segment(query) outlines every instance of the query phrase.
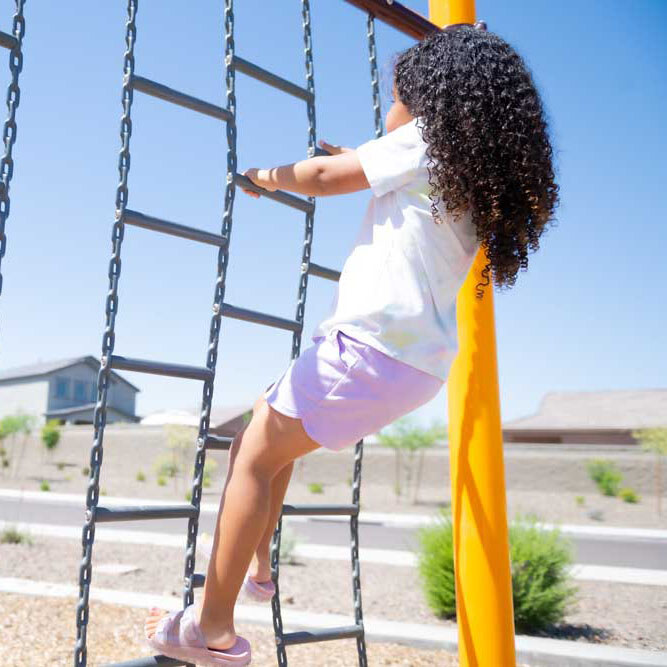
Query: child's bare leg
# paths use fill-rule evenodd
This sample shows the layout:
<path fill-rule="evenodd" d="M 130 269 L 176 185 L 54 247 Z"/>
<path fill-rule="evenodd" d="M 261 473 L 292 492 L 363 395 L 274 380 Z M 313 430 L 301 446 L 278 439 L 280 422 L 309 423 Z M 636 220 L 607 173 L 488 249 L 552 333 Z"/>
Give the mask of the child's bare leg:
<path fill-rule="evenodd" d="M 272 482 L 278 473 L 295 459 L 319 447 L 305 432 L 299 419 L 284 416 L 271 408 L 264 402 L 242 434 L 224 495 L 224 502 L 219 521 L 202 597 L 200 620 L 202 630 L 210 646 L 225 650 L 235 642 L 233 619 L 234 605 L 250 562 L 267 528 L 270 519 Z"/>
<path fill-rule="evenodd" d="M 277 522 L 282 510 L 284 500 L 295 462 L 290 462 L 273 478 L 271 488 L 271 496 L 269 517 L 265 531 L 261 538 L 250 567 L 249 573 L 251 577 L 260 582 L 268 581 L 271 577 L 270 568 L 270 546 Z"/>

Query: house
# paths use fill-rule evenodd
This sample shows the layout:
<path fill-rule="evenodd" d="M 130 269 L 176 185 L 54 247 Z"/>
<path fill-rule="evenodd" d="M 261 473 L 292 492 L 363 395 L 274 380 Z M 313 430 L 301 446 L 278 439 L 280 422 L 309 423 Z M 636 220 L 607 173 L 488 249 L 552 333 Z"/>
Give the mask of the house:
<path fill-rule="evenodd" d="M 504 423 L 502 430 L 504 442 L 614 444 L 637 444 L 631 432 L 636 429 L 663 426 L 667 428 L 667 389 L 650 389 L 646 390 L 625 390 L 566 392 L 549 392 L 544 396 L 536 414 Z"/>
<path fill-rule="evenodd" d="M 84 424 L 93 422 L 93 413 L 97 395 L 97 378 L 100 366 L 99 360 L 90 355 L 76 358 L 42 363 L 0 371 L 0 417 L 21 412 L 35 415 L 42 420 L 57 419 L 64 423 Z M 138 419 L 135 413 L 136 395 L 140 390 L 115 372 L 111 371 L 107 402 L 107 422 L 127 421 L 135 423 Z"/>

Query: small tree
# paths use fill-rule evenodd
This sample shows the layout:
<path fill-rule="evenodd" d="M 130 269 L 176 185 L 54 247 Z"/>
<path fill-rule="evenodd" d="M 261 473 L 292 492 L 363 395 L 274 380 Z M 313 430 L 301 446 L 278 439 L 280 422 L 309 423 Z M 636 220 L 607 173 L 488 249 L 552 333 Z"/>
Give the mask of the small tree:
<path fill-rule="evenodd" d="M 41 439 L 45 447 L 50 456 L 56 447 L 60 439 L 61 434 L 59 421 L 57 419 L 53 419 L 46 422 L 40 431 Z"/>
<path fill-rule="evenodd" d="M 174 489 L 179 492 L 179 479 L 182 479 L 182 473 L 186 469 L 190 453 L 196 438 L 196 428 L 190 426 L 175 424 L 170 424 L 163 427 L 166 435 L 169 452 L 158 457 L 155 465 L 158 475 L 172 477 L 174 480 Z"/>
<path fill-rule="evenodd" d="M 446 437 L 446 427 L 440 422 L 434 421 L 429 428 L 425 429 L 415 425 L 411 417 L 405 416 L 394 422 L 391 426 L 391 432 L 378 432 L 378 439 L 381 445 L 393 449 L 395 453 L 395 480 L 394 491 L 398 497 L 402 492 L 401 474 L 403 471 L 406 482 L 406 492 L 410 493 L 412 487 L 412 502 L 416 503 L 423 466 L 423 457 L 425 449 L 432 447 L 437 440 Z M 418 452 L 419 454 L 416 475 L 415 474 L 415 459 Z M 403 452 L 407 452 L 407 460 L 403 463 Z"/>
<path fill-rule="evenodd" d="M 36 416 L 25 414 L 20 412 L 14 415 L 9 415 L 0 420 L 0 440 L 9 440 L 12 447 L 12 460 L 13 464 L 10 477 L 15 478 L 18 473 L 25 449 L 26 443 L 33 429 L 36 422 Z M 16 442 L 20 435 L 20 442 Z"/>
<path fill-rule="evenodd" d="M 662 427 L 646 428 L 632 431 L 632 435 L 638 440 L 643 451 L 652 452 L 656 454 L 656 463 L 654 467 L 654 475 L 656 494 L 657 512 L 660 516 L 662 512 L 661 504 L 662 490 L 662 457 L 667 455 L 667 426 Z"/>

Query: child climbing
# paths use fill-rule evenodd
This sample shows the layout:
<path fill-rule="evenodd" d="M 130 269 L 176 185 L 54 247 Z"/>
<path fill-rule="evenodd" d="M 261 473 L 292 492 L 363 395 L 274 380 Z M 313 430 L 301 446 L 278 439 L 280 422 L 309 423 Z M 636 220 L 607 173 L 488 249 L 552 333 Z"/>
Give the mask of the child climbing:
<path fill-rule="evenodd" d="M 162 654 L 202 665 L 236 666 L 250 663 L 250 643 L 235 632 L 233 612 L 241 588 L 257 599 L 268 600 L 273 596 L 268 550 L 296 458 L 321 447 L 338 452 L 434 398 L 445 382 L 457 351 L 456 296 L 481 245 L 485 250 L 496 287 L 511 287 L 552 216 L 558 201 L 549 139 L 541 101 L 527 67 L 511 46 L 495 34 L 464 25 L 434 33 L 397 56 L 393 70 L 393 103 L 386 116 L 386 135 L 350 149 L 319 142 L 329 154 L 270 169 L 249 168 L 244 174 L 256 185 L 270 192 L 278 189 L 309 196 L 330 196 L 370 189 L 373 193 L 350 255 L 344 264 L 330 314 L 312 331 L 312 345 L 291 361 L 283 375 L 266 389 L 254 404 L 252 421 L 234 438 L 204 589 L 199 604 L 174 613 L 152 608 L 144 626 L 148 644 Z"/>

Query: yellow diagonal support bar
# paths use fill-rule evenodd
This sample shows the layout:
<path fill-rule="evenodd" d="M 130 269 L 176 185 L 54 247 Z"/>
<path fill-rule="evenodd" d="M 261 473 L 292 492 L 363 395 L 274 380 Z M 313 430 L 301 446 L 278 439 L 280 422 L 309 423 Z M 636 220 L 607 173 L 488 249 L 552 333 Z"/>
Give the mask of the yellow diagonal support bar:
<path fill-rule="evenodd" d="M 459 349 L 448 379 L 449 439 L 456 582 L 459 661 L 460 667 L 516 667 L 511 579 L 496 347 L 493 292 L 491 283 L 485 287 L 482 301 L 476 298 L 475 285 L 486 282 L 481 273 L 488 258 L 481 248 L 457 297 L 457 318 Z M 475 23 L 475 0 L 429 0 L 429 19 L 441 27 L 455 23 Z"/>

